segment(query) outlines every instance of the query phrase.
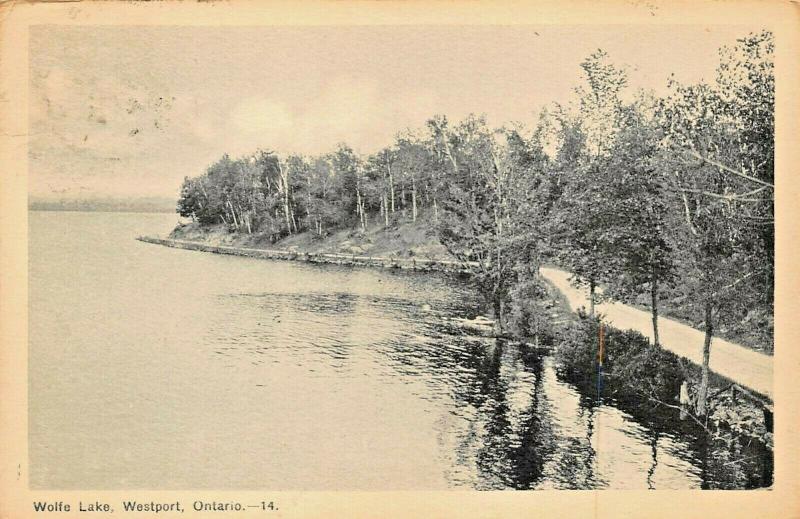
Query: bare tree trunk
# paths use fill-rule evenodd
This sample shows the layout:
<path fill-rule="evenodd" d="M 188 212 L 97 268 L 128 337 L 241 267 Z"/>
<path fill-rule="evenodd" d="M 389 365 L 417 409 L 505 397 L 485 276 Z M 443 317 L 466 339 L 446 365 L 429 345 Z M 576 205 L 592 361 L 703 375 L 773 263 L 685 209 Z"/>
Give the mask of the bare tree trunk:
<path fill-rule="evenodd" d="M 230 210 L 231 215 L 233 220 L 235 229 L 238 231 L 239 227 L 239 224 L 236 217 L 235 211 L 231 202 L 228 199 L 227 204 Z"/>
<path fill-rule="evenodd" d="M 247 229 L 248 234 L 252 234 L 252 230 L 251 227 L 249 214 L 245 214 L 247 215 L 244 215 L 244 219 Z"/>
<path fill-rule="evenodd" d="M 411 181 L 412 179 L 412 221 L 416 221 L 417 217 L 417 197 L 415 177 L 412 172 Z"/>
<path fill-rule="evenodd" d="M 443 139 L 445 147 L 445 152 L 452 165 L 455 174 L 459 173 L 458 172 L 458 165 L 452 153 L 449 142 L 446 135 L 443 135 Z"/>
<path fill-rule="evenodd" d="M 362 170 L 360 165 L 356 163 L 356 169 L 355 173 L 356 177 L 356 183 L 355 187 L 356 195 L 356 211 L 359 218 L 361 227 L 362 233 L 365 232 L 365 225 L 364 204 L 363 197 L 361 191 Z"/>
<path fill-rule="evenodd" d="M 361 224 L 362 232 L 366 232 L 366 220 L 365 205 L 364 200 L 362 197 L 361 204 Z"/>
<path fill-rule="evenodd" d="M 289 206 L 289 177 L 288 170 L 281 165 L 280 161 L 278 161 L 279 172 L 283 191 L 283 205 L 288 234 L 291 235 L 292 233 L 291 218 Z"/>
<path fill-rule="evenodd" d="M 390 203 L 391 213 L 394 214 L 395 210 L 395 190 L 393 177 L 393 173 L 391 168 L 391 164 L 387 164 L 388 174 L 389 172 L 390 195 L 391 202 Z"/>
<path fill-rule="evenodd" d="M 288 203 L 288 193 L 285 193 L 284 198 L 284 213 L 287 227 L 287 231 L 290 236 L 292 233 L 290 213 Z"/>
<path fill-rule="evenodd" d="M 311 186 L 312 188 L 310 176 L 307 176 L 307 202 L 306 207 L 307 215 L 306 220 L 307 218 L 307 226 L 310 227 L 312 220 L 312 205 Z"/>
<path fill-rule="evenodd" d="M 707 399 L 709 380 L 709 373 L 710 351 L 713 334 L 712 313 L 712 307 L 710 302 L 706 302 L 705 309 L 705 333 L 703 349 L 703 358 L 701 380 L 698 392 L 696 410 L 698 416 L 702 417 L 706 415 L 707 411 Z"/>
<path fill-rule="evenodd" d="M 239 222 L 241 226 L 246 226 L 247 230 L 248 230 L 248 234 L 250 234 L 250 227 L 247 215 L 243 209 L 241 205 L 238 206 L 239 212 Z"/>
<path fill-rule="evenodd" d="M 365 222 L 364 211 L 363 200 L 360 189 L 357 184 L 356 190 L 357 198 L 357 213 L 359 217 L 361 226 L 362 232 L 365 232 Z"/>
<path fill-rule="evenodd" d="M 595 313 L 595 290 L 596 288 L 594 279 L 592 278 L 589 283 L 590 287 L 589 301 L 590 307 L 589 315 L 594 317 Z"/>
<path fill-rule="evenodd" d="M 651 304 L 652 318 L 654 337 L 654 346 L 660 346 L 658 324 L 658 280 L 655 268 L 653 270 L 651 284 Z"/>

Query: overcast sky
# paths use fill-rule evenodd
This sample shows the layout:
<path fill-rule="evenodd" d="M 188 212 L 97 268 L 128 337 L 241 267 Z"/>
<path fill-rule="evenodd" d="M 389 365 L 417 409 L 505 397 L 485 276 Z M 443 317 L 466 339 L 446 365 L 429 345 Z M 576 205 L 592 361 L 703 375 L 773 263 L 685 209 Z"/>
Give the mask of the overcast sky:
<path fill-rule="evenodd" d="M 316 153 L 332 150 L 338 142 L 346 142 L 364 154 L 390 143 L 397 131 L 423 125 L 432 114 L 445 114 L 456 120 L 471 112 L 485 114 L 492 125 L 513 121 L 533 124 L 537 110 L 551 102 L 567 102 L 580 79 L 579 63 L 598 47 L 607 51 L 615 63 L 628 67 L 631 86 L 663 91 L 671 72 L 681 81 L 713 80 L 718 50 L 759 27 L 652 26 L 644 27 L 483 26 L 365 27 L 115 27 L 41 26 L 32 28 L 30 42 L 30 194 L 38 196 L 176 196 L 182 177 L 198 174 L 225 152 L 235 156 L 264 148 L 281 152 Z"/>

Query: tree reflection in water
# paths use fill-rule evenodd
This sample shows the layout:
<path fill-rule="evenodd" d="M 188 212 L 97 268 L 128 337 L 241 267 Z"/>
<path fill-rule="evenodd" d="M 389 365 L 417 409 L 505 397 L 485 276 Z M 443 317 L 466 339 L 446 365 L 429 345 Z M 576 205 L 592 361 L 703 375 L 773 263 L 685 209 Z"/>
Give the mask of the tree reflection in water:
<path fill-rule="evenodd" d="M 613 400 L 600 401 L 559 378 L 552 359 L 509 341 L 474 336 L 447 316 L 470 314 L 463 301 L 439 305 L 439 312 L 422 311 L 411 301 L 398 297 L 357 295 L 343 293 L 257 297 L 260 312 L 278 317 L 261 331 L 253 348 L 260 350 L 290 336 L 295 346 L 283 348 L 281 353 L 320 375 L 357 378 L 367 390 L 380 390 L 372 384 L 407 388 L 433 418 L 439 463 L 450 486 L 483 489 L 701 488 L 725 486 L 719 481 L 739 469 L 735 465 L 719 476 L 728 460 L 712 461 L 713 455 L 682 427 L 660 417 L 650 420 L 644 415 L 635 417 L 615 407 Z M 224 332 L 229 337 L 232 331 L 229 325 Z"/>

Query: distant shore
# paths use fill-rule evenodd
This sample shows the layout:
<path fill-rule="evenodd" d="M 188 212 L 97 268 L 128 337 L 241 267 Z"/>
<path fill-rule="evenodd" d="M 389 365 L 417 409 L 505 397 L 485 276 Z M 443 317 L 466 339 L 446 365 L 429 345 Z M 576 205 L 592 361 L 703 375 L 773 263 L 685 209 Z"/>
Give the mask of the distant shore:
<path fill-rule="evenodd" d="M 152 197 L 124 199 L 110 198 L 89 198 L 83 199 L 75 198 L 55 199 L 31 197 L 28 202 L 28 211 L 61 211 L 84 212 L 120 212 L 143 213 L 175 213 L 175 201 L 166 198 Z"/>
<path fill-rule="evenodd" d="M 160 210 L 138 209 L 133 208 L 129 209 L 123 209 L 103 208 L 99 209 L 95 208 L 91 209 L 85 208 L 55 208 L 29 207 L 28 212 L 61 212 L 84 213 L 118 213 L 141 214 L 151 214 L 174 215 L 174 211 L 168 210 Z"/>

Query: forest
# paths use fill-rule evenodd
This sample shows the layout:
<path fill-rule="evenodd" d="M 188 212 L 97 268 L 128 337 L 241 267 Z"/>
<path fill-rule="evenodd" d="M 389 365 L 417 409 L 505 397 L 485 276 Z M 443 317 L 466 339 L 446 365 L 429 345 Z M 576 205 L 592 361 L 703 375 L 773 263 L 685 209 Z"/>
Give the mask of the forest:
<path fill-rule="evenodd" d="M 609 297 L 649 308 L 657 345 L 659 314 L 688 319 L 705 331 L 704 358 L 697 402 L 698 415 L 705 414 L 709 380 L 708 365 L 713 334 L 725 333 L 770 352 L 772 348 L 774 265 L 774 44 L 772 34 L 766 31 L 741 38 L 734 46 L 720 48 L 716 77 L 711 81 L 688 85 L 669 78 L 664 95 L 629 88 L 627 72 L 600 49 L 581 62 L 581 79 L 569 103 L 548 105 L 530 124 L 516 123 L 494 128 L 482 116 L 471 115 L 458 122 L 437 114 L 416 129 L 401 131 L 390 145 L 366 157 L 345 144 L 319 156 L 281 155 L 266 148 L 236 159 L 225 154 L 200 175 L 183 180 L 177 211 L 202 226 L 225 226 L 233 233 L 262 234 L 274 242 L 303 232 L 321 238 L 338 229 L 388 229 L 411 222 L 426 226 L 455 259 L 472 265 L 472 277 L 501 328 L 519 336 L 532 336 L 539 325 L 537 303 L 544 289 L 538 274 L 539 265 L 555 265 L 569 271 L 592 293 L 592 302 Z"/>

